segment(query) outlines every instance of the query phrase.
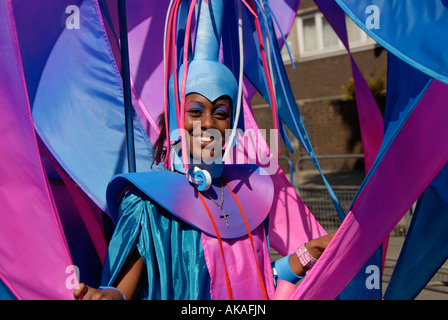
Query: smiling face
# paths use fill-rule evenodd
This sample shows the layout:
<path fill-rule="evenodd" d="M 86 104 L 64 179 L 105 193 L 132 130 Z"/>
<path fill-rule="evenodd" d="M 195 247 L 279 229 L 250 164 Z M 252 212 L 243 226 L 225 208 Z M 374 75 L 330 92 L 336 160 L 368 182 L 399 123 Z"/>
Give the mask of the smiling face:
<path fill-rule="evenodd" d="M 186 96 L 185 109 L 185 129 L 188 134 L 190 151 L 190 155 L 194 158 L 205 161 L 214 159 L 221 156 L 221 152 L 225 135 L 225 130 L 229 128 L 231 111 L 231 101 L 227 98 L 223 97 L 211 102 L 203 96 L 197 93 L 193 93 Z"/>

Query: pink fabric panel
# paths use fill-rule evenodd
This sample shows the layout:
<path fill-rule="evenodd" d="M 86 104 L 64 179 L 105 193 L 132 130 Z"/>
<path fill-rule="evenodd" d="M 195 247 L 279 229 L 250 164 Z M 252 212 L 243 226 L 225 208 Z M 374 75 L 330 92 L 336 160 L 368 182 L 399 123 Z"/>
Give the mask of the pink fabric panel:
<path fill-rule="evenodd" d="M 274 185 L 274 199 L 269 218 L 269 238 L 271 247 L 284 256 L 296 250 L 299 245 L 312 239 L 325 235 L 327 233 L 318 222 L 300 198 L 295 189 L 290 183 L 281 169 L 270 150 L 268 145 L 261 135 L 257 135 L 255 139 L 250 139 L 243 144 L 245 151 L 246 161 L 256 159 L 256 163 L 265 168 L 270 175 Z M 255 132 L 259 133 L 259 129 L 255 121 L 246 98 L 244 100 L 244 114 L 246 133 L 249 129 Z M 240 154 L 244 152 L 239 149 Z"/>
<path fill-rule="evenodd" d="M 293 252 L 302 244 L 318 237 L 326 235 L 326 232 L 318 222 L 300 198 L 295 190 L 291 185 L 280 168 L 278 173 L 272 177 L 275 189 L 273 206 L 271 209 L 269 224 L 269 237 L 271 247 L 284 256 Z"/>
<path fill-rule="evenodd" d="M 225 261 L 231 284 L 233 300 L 258 300 L 263 299 L 263 295 L 260 284 L 253 251 L 248 235 L 242 238 L 231 240 L 226 240 L 222 242 L 225 257 Z M 225 271 L 222 257 L 219 245 L 218 244 L 218 239 L 202 234 L 202 239 L 207 267 L 210 273 L 211 279 L 211 298 L 214 300 L 228 300 L 229 296 L 227 291 Z M 272 298 L 274 294 L 274 285 L 270 262 L 269 252 L 267 246 L 267 242 L 263 225 L 252 231 L 252 235 L 257 259 L 261 274 L 263 275 L 268 297 Z"/>
<path fill-rule="evenodd" d="M 0 277 L 18 299 L 71 299 L 73 289 L 66 286 L 66 282 L 70 275 L 66 273 L 66 268 L 72 264 L 69 252 L 42 164 L 37 146 L 19 50 L 11 1 L 4 0 L 0 2 L 0 68 L 0 105 L 3 111 L 0 121 L 0 131 L 2 135 L 0 142 L 0 199 Z"/>

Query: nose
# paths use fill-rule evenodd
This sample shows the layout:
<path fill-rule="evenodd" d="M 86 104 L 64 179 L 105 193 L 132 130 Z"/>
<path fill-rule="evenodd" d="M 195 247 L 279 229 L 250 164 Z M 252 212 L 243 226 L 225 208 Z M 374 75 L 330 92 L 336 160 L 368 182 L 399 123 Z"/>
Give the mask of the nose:
<path fill-rule="evenodd" d="M 205 112 L 201 118 L 201 128 L 204 130 L 210 129 L 215 127 L 214 119 L 212 114 L 208 112 Z"/>

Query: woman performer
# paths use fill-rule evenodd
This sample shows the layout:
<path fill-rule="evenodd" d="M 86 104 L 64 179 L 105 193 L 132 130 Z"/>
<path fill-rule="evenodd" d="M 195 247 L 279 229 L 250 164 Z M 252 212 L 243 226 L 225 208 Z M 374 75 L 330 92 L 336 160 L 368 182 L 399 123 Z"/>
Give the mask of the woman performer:
<path fill-rule="evenodd" d="M 184 300 L 201 299 L 273 299 L 276 282 L 282 280 L 296 283 L 314 263 L 329 243 L 333 235 L 328 235 L 299 246 L 297 251 L 271 264 L 267 231 L 268 216 L 273 200 L 273 184 L 269 175 L 256 165 L 223 165 L 222 152 L 225 132 L 235 120 L 235 107 L 238 97 L 238 85 L 232 72 L 218 61 L 223 0 L 201 1 L 200 5 L 194 57 L 188 64 L 188 73 L 185 81 L 172 79 L 169 90 L 169 110 L 161 118 L 162 133 L 156 145 L 156 162 L 171 162 L 170 170 L 126 174 L 115 177 L 108 187 L 108 205 L 112 216 L 117 223 L 108 251 L 103 271 L 102 282 L 106 287 L 95 289 L 82 284 L 74 292 L 75 299 L 180 299 Z M 185 97 L 181 108 L 176 110 L 176 92 Z M 165 132 L 169 133 L 169 139 L 176 142 L 171 145 Z M 178 75 L 183 74 L 182 66 Z"/>

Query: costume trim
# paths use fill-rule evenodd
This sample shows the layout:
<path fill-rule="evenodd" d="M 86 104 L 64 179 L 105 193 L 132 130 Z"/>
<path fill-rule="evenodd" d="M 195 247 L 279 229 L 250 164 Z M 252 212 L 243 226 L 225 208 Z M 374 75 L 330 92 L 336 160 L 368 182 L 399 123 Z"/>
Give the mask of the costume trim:
<path fill-rule="evenodd" d="M 232 290 L 231 288 L 229 275 L 225 261 L 225 257 L 221 239 L 218 228 L 217 227 L 209 208 L 200 192 L 198 194 L 200 198 L 203 203 L 204 207 L 206 210 L 215 230 L 217 236 L 218 242 L 220 249 L 224 267 L 226 279 L 226 285 L 229 297 L 229 300 L 233 300 Z"/>

